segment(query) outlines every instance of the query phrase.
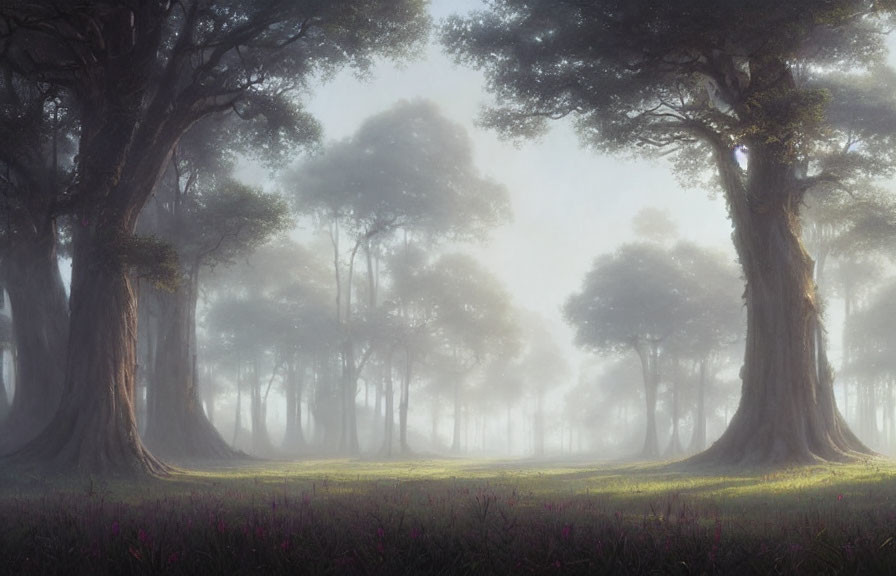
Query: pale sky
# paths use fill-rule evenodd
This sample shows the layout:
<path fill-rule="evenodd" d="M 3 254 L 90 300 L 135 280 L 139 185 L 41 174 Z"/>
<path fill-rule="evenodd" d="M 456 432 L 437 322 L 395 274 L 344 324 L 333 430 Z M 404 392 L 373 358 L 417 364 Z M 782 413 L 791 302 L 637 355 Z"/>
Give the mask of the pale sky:
<path fill-rule="evenodd" d="M 630 225 L 633 215 L 646 206 L 668 209 L 684 239 L 728 250 L 734 260 L 729 223 L 722 198 L 710 199 L 705 191 L 681 189 L 673 176 L 670 166 L 664 161 L 633 161 L 599 155 L 583 149 L 569 125 L 558 122 L 542 140 L 517 147 L 474 124 L 479 108 L 490 101 L 480 73 L 456 66 L 442 53 L 434 34 L 433 43 L 421 59 L 399 66 L 385 62 L 373 69 L 370 80 L 358 81 L 349 71 L 314 89 L 307 109 L 323 123 L 325 142 L 349 137 L 367 117 L 388 109 L 401 99 L 427 98 L 437 103 L 448 118 L 464 126 L 472 137 L 477 166 L 485 174 L 507 186 L 513 206 L 514 221 L 494 232 L 492 240 L 475 251 L 476 256 L 500 278 L 512 295 L 514 304 L 540 313 L 552 321 L 557 337 L 573 356 L 572 366 L 575 370 L 582 355 L 569 344 L 572 334 L 562 321 L 560 309 L 567 297 L 579 288 L 595 257 L 633 239 Z M 431 11 L 436 19 L 480 5 L 476 0 L 434 0 Z"/>

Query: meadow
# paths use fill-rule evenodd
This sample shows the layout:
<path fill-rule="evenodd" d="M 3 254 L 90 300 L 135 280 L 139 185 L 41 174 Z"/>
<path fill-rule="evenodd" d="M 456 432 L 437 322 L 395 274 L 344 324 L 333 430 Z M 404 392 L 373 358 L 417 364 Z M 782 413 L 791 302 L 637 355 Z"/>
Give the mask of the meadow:
<path fill-rule="evenodd" d="M 297 462 L 242 462 L 223 467 L 198 464 L 177 470 L 168 478 L 150 481 L 50 479 L 5 473 L 0 478 L 0 572 L 12 574 L 478 574 L 842 574 L 896 574 L 896 463 L 877 459 L 846 465 L 824 465 L 758 472 L 700 473 L 672 464 L 482 461 L 419 458 L 405 461 L 313 460 Z"/>

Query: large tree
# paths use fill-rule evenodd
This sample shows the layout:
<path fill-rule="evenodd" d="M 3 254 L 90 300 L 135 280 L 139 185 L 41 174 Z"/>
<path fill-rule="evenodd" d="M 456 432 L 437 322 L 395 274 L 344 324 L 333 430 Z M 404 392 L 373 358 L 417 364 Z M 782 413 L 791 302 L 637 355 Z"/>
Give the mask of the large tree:
<path fill-rule="evenodd" d="M 138 3 L 102 0 L 86 3 L 24 1 L 0 6 L 4 54 L 24 75 L 69 88 L 76 99 L 80 128 L 77 175 L 59 209 L 75 216 L 71 302 L 72 323 L 62 404 L 47 430 L 15 456 L 20 461 L 47 464 L 54 468 L 101 472 L 159 473 L 165 467 L 144 448 L 137 434 L 134 415 L 136 300 L 129 267 L 147 256 L 146 244 L 132 239 L 137 216 L 153 190 L 180 137 L 198 120 L 215 112 L 232 111 L 242 117 L 266 116 L 278 123 L 271 130 L 291 128 L 291 116 L 277 113 L 290 106 L 290 94 L 310 75 L 348 63 L 364 68 L 375 54 L 397 55 L 423 36 L 428 20 L 419 0 L 339 1 L 326 2 L 286 0 L 202 2 L 151 1 Z"/>
<path fill-rule="evenodd" d="M 5 59 L 0 58 L 0 190 L 3 200 L 0 204 L 0 277 L 9 295 L 13 313 L 13 329 L 17 353 L 16 391 L 8 417 L 0 427 L 0 454 L 10 452 L 35 437 L 50 421 L 59 403 L 62 393 L 69 318 L 68 300 L 58 264 L 59 228 L 53 207 L 71 174 L 74 126 L 69 103 L 61 92 L 51 86 L 31 81 L 16 73 Z"/>
<path fill-rule="evenodd" d="M 823 348 L 817 341 L 821 319 L 812 272 L 813 263 L 800 240 L 800 206 L 807 190 L 821 181 L 846 178 L 876 152 L 875 146 L 844 146 L 851 136 L 826 123 L 826 107 L 834 92 L 824 87 L 834 71 L 853 66 L 862 71 L 882 61 L 885 52 L 882 11 L 892 7 L 876 0 L 718 2 L 709 0 L 571 1 L 492 0 L 488 9 L 465 19 L 454 17 L 444 28 L 444 41 L 457 59 L 483 69 L 499 102 L 484 119 L 505 133 L 523 135 L 538 133 L 550 118 L 575 117 L 582 139 L 599 150 L 678 152 L 682 162 L 714 168 L 734 227 L 733 239 L 745 277 L 748 325 L 741 404 L 724 436 L 696 460 L 731 464 L 804 462 L 845 459 L 868 451 L 846 426 L 834 403 L 831 371 Z M 839 84 L 838 91 L 858 86 Z"/>

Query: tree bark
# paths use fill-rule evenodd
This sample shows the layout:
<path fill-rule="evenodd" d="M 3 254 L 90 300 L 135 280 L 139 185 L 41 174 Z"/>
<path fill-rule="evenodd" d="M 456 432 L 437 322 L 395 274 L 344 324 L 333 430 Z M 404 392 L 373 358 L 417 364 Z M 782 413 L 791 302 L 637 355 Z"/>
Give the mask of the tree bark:
<path fill-rule="evenodd" d="M 167 474 L 167 467 L 149 453 L 140 440 L 136 424 L 134 399 L 135 389 L 137 319 L 137 303 L 134 285 L 124 266 L 115 257 L 115 240 L 98 231 L 103 228 L 83 225 L 75 233 L 74 241 L 71 302 L 71 331 L 66 364 L 64 389 L 59 408 L 46 428 L 31 442 L 10 456 L 12 463 L 33 464 L 53 470 L 103 474 Z"/>
<path fill-rule="evenodd" d="M 744 364 L 742 368 L 742 395 L 739 407 L 722 437 L 705 452 L 694 457 L 693 462 L 738 465 L 777 465 L 816 462 L 820 460 L 841 461 L 869 451 L 848 428 L 836 407 L 833 392 L 833 375 L 822 343 L 817 337 L 821 320 L 813 274 L 813 263 L 800 241 L 799 208 L 801 197 L 792 166 L 782 159 L 782 152 L 757 143 L 750 148 L 746 188 L 739 190 L 737 182 L 724 170 L 735 171 L 733 151 L 719 159 L 734 230 L 734 240 L 746 281 L 747 334 Z"/>
<path fill-rule="evenodd" d="M 176 460 L 190 460 L 227 459 L 238 455 L 230 448 L 206 416 L 202 406 L 195 370 L 196 353 L 195 318 L 198 295 L 198 266 L 190 269 L 173 293 L 158 293 L 160 314 L 153 380 L 149 385 L 148 395 L 150 402 L 144 443 L 157 455 Z"/>
<path fill-rule="evenodd" d="M 57 261 L 55 224 L 50 223 L 14 241 L 0 262 L 0 276 L 9 295 L 12 318 L 13 337 L 17 354 L 15 394 L 12 399 L 7 419 L 0 426 L 0 454 L 10 453 L 33 439 L 48 425 L 59 406 L 63 391 L 69 324 L 69 312 L 68 301 Z"/>

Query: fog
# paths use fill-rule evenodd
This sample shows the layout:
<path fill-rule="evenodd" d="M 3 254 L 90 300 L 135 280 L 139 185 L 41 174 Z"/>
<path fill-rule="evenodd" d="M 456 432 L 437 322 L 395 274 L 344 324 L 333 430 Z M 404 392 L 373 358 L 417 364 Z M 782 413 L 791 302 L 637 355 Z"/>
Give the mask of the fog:
<path fill-rule="evenodd" d="M 203 117 L 181 137 L 136 222 L 142 250 L 132 263 L 138 296 L 135 411 L 138 429 L 152 453 L 177 461 L 239 453 L 272 458 L 339 456 L 382 458 L 442 455 L 491 458 L 673 459 L 702 451 L 723 434 L 740 404 L 747 325 L 743 269 L 733 242 L 731 211 L 711 166 L 692 167 L 668 154 L 640 155 L 632 148 L 613 154 L 586 138 L 572 116 L 556 120 L 541 134 L 509 138 L 487 125 L 487 107 L 499 104 L 485 72 L 454 62 L 436 33 L 403 61 L 377 56 L 365 71 L 329 68 L 310 76 L 288 103 L 277 126 L 252 124 L 263 114 L 249 105 L 234 114 Z M 825 326 L 820 328 L 836 378 L 833 393 L 844 419 L 866 445 L 883 453 L 896 450 L 896 407 L 889 350 L 896 336 L 889 318 L 893 278 L 889 172 L 883 170 L 850 180 L 848 195 L 825 188 L 802 198 L 802 242 L 811 260 Z M 11 328 L 16 309 L 3 306 L 0 416 L 10 412 L 20 387 L 16 350 L 29 345 Z M 437 23 L 487 6 L 478 2 L 434 0 L 428 10 Z M 74 130 L 56 152 L 66 169 L 77 162 Z M 57 257 L 67 291 L 72 283 L 71 250 L 63 245 Z M 197 403 L 205 417 L 197 424 L 175 415 Z M 736 148 L 742 170 L 749 166 L 747 147 Z M 859 208 L 843 209 L 861 187 Z M 846 146 L 866 152 L 872 143 Z"/>

